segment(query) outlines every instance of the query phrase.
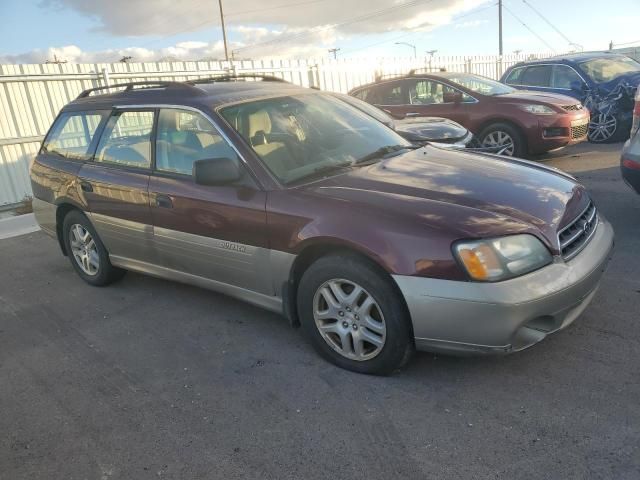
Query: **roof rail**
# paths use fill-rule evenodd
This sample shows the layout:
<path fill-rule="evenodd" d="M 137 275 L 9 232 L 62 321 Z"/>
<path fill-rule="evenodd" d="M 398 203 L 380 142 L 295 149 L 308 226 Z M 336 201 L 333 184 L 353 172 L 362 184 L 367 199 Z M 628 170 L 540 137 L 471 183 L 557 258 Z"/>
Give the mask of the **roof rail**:
<path fill-rule="evenodd" d="M 395 74 L 376 75 L 375 77 L 375 81 L 379 81 L 388 78 L 394 78 L 407 76 L 407 74 L 401 73 L 393 73 Z"/>
<path fill-rule="evenodd" d="M 408 74 L 408 76 L 411 76 L 419 72 L 423 72 L 429 74 L 436 74 L 442 72 L 446 72 L 446 68 L 442 67 L 441 67 L 436 70 L 432 68 L 427 67 L 423 67 L 421 68 L 411 69 Z"/>
<path fill-rule="evenodd" d="M 260 79 L 264 81 L 286 83 L 291 83 L 283 79 L 272 75 L 258 74 L 224 74 L 226 75 L 215 76 L 192 80 L 184 82 L 192 85 L 204 83 L 227 82 L 238 80 L 242 80 L 251 78 L 256 79 Z"/>
<path fill-rule="evenodd" d="M 92 93 L 102 90 L 106 90 L 118 88 L 122 88 L 124 92 L 132 91 L 139 86 L 147 88 L 168 88 L 172 87 L 185 88 L 193 88 L 185 82 L 165 81 L 139 81 L 137 82 L 133 82 L 97 87 L 84 90 L 78 95 L 78 99 L 87 97 Z"/>

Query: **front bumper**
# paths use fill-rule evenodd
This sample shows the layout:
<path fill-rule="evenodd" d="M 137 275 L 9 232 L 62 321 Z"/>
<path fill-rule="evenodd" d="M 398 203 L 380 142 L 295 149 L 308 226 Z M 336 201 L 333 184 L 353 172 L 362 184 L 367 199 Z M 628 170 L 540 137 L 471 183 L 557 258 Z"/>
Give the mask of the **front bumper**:
<path fill-rule="evenodd" d="M 537 128 L 530 131 L 528 137 L 529 153 L 534 154 L 539 154 L 554 150 L 585 141 L 587 138 L 589 119 L 589 114 L 582 112 L 574 115 L 564 115 L 559 117 L 553 116 L 548 117 L 540 116 Z"/>
<path fill-rule="evenodd" d="M 593 297 L 609 258 L 613 246 L 614 236 L 612 226 L 601 216 L 596 232 L 587 246 L 574 258 L 567 262 L 559 259 L 549 266 L 518 278 L 496 283 L 463 282 L 406 276 L 393 276 L 404 296 L 412 319 L 416 348 L 420 350 L 455 354 L 474 353 L 506 353 L 524 349 L 540 341 L 550 334 L 568 326 L 581 314 Z"/>

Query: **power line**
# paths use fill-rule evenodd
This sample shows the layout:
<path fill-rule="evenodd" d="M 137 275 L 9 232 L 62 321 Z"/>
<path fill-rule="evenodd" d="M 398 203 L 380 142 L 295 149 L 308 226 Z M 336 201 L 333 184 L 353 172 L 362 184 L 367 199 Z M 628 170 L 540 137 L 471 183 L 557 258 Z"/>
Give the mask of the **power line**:
<path fill-rule="evenodd" d="M 521 1 L 526 5 L 538 15 L 544 21 L 552 28 L 561 36 L 566 40 L 568 44 L 573 45 L 578 45 L 573 42 L 558 28 L 540 12 L 535 8 L 526 0 Z"/>
<path fill-rule="evenodd" d="M 623 46 L 635 44 L 640 43 L 640 40 L 636 40 L 636 41 L 622 43 L 618 43 L 612 45 L 614 46 Z"/>
<path fill-rule="evenodd" d="M 555 53 L 555 49 L 543 38 L 534 31 L 525 23 L 517 16 L 504 4 L 503 3 L 503 8 L 509 13 L 519 22 L 531 33 L 535 36 L 543 43 L 552 51 Z"/>
<path fill-rule="evenodd" d="M 342 55 L 344 56 L 345 54 L 366 49 L 398 40 L 409 36 L 415 34 L 415 31 L 411 31 L 409 32 L 393 38 L 377 42 L 345 51 Z M 491 4 L 484 7 L 452 18 L 451 21 L 457 21 L 468 16 L 476 14 L 494 7 L 498 4 L 496 2 Z"/>
<path fill-rule="evenodd" d="M 351 24 L 360 22 L 395 10 L 432 2 L 435 0 L 414 0 L 406 3 L 378 10 L 368 14 L 350 18 L 344 21 L 334 24 L 321 27 L 316 27 L 297 33 L 286 35 L 282 35 L 270 40 L 244 46 L 239 49 L 244 50 L 250 48 L 267 45 L 297 38 L 310 34 Z"/>
<path fill-rule="evenodd" d="M 227 13 L 225 17 L 235 16 L 239 16 L 247 14 L 252 13 L 267 11 L 290 7 L 306 5 L 318 3 L 325 1 L 326 0 L 311 0 L 309 1 L 294 3 L 285 4 L 276 6 L 257 9 L 235 12 Z"/>

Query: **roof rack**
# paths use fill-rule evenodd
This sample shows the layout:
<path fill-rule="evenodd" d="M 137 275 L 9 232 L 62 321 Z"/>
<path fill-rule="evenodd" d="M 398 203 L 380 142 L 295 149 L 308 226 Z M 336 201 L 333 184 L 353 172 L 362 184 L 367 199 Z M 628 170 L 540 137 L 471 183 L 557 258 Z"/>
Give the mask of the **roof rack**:
<path fill-rule="evenodd" d="M 122 88 L 124 92 L 132 91 L 137 87 L 142 87 L 151 89 L 154 88 L 170 88 L 174 87 L 191 89 L 192 87 L 185 82 L 165 81 L 139 81 L 137 82 L 133 82 L 97 87 L 84 90 L 78 95 L 77 99 L 89 97 L 90 94 L 98 91 L 118 88 Z"/>
<path fill-rule="evenodd" d="M 256 79 L 260 79 L 263 81 L 285 83 L 291 83 L 283 79 L 272 75 L 258 74 L 226 74 L 224 75 L 208 77 L 200 79 L 190 80 L 185 83 L 194 85 L 204 83 L 227 82 L 238 80 L 242 80 L 251 78 Z"/>
<path fill-rule="evenodd" d="M 447 68 L 441 67 L 434 71 L 434 68 L 424 67 L 422 68 L 411 69 L 408 74 L 408 76 L 411 76 L 419 72 L 423 72 L 429 74 L 435 74 L 444 72 L 448 71 L 445 69 Z"/>
<path fill-rule="evenodd" d="M 389 78 L 394 78 L 403 77 L 407 75 L 408 74 L 400 73 L 393 73 L 395 74 L 376 75 L 375 77 L 375 81 L 378 81 Z"/>

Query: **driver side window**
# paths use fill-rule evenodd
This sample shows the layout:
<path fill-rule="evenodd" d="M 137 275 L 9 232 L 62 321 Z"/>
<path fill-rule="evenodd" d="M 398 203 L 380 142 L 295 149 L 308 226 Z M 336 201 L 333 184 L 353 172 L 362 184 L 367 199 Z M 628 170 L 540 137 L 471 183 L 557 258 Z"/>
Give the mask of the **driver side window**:
<path fill-rule="evenodd" d="M 198 160 L 217 158 L 237 158 L 236 154 L 207 118 L 198 112 L 176 109 L 161 109 L 159 114 L 156 144 L 156 170 L 187 175 L 192 175 L 193 163 Z"/>

